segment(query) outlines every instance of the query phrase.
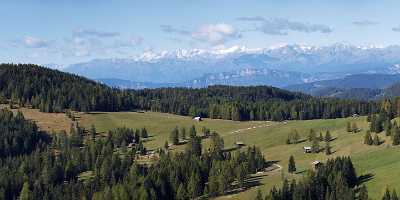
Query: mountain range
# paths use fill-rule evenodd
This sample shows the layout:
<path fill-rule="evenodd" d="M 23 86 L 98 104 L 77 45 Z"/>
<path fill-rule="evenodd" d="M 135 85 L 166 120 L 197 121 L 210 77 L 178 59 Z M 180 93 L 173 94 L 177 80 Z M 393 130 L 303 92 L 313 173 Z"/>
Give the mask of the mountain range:
<path fill-rule="evenodd" d="M 174 51 L 152 52 L 146 52 L 140 55 L 127 59 L 98 59 L 66 66 L 61 70 L 85 76 L 114 87 L 139 89 L 144 88 L 171 87 L 206 87 L 210 85 L 268 85 L 306 93 L 318 96 L 334 96 L 338 94 L 343 95 L 356 89 L 363 93 L 367 92 L 369 97 L 382 95 L 380 91 L 400 80 L 400 46 L 377 47 L 373 46 L 363 47 L 340 43 L 323 47 L 300 45 L 285 45 L 271 48 L 259 49 L 251 49 L 244 47 L 236 46 L 226 49 L 213 50 L 191 49 L 182 49 Z"/>

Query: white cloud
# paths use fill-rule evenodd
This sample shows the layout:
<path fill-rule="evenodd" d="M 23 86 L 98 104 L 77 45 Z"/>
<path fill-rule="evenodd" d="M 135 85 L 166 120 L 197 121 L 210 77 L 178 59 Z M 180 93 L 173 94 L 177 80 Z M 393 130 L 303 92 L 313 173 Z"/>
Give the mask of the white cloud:
<path fill-rule="evenodd" d="M 49 46 L 51 42 L 46 40 L 31 36 L 25 36 L 23 39 L 15 41 L 14 44 L 15 45 L 22 44 L 24 47 L 29 48 L 45 48 Z"/>
<path fill-rule="evenodd" d="M 319 24 L 314 24 L 296 21 L 292 21 L 288 19 L 282 18 L 265 18 L 258 16 L 254 17 L 241 17 L 236 19 L 242 21 L 258 22 L 257 26 L 254 30 L 262 32 L 266 34 L 273 35 L 288 35 L 290 31 L 296 32 L 311 33 L 317 32 L 324 33 L 330 33 L 334 30 L 327 25 Z"/>
<path fill-rule="evenodd" d="M 392 28 L 392 31 L 396 32 L 400 32 L 400 25 L 397 26 Z"/>
<path fill-rule="evenodd" d="M 82 37 L 98 37 L 103 38 L 112 37 L 116 37 L 120 35 L 120 33 L 116 32 L 112 32 L 102 31 L 94 29 L 86 29 L 78 28 L 73 31 L 73 35 L 75 36 Z"/>
<path fill-rule="evenodd" d="M 232 26 L 228 24 L 221 23 L 219 24 L 211 24 L 205 25 L 201 27 L 196 31 L 192 33 L 192 37 L 198 40 L 205 41 L 209 42 L 213 44 L 222 44 L 226 42 L 227 40 L 239 38 L 241 37 L 240 33 Z"/>
<path fill-rule="evenodd" d="M 187 37 L 193 41 L 198 41 L 205 42 L 209 43 L 213 45 L 221 45 L 230 40 L 232 40 L 242 37 L 239 31 L 235 29 L 232 25 L 223 23 L 218 23 L 216 24 L 209 24 L 203 25 L 193 30 L 189 30 L 184 28 L 177 28 L 170 25 L 162 25 L 161 30 L 166 33 L 172 34 L 176 34 L 182 36 Z"/>
<path fill-rule="evenodd" d="M 374 21 L 366 20 L 363 20 L 359 21 L 355 21 L 354 20 L 353 25 L 360 26 L 369 26 L 378 25 L 379 23 Z"/>

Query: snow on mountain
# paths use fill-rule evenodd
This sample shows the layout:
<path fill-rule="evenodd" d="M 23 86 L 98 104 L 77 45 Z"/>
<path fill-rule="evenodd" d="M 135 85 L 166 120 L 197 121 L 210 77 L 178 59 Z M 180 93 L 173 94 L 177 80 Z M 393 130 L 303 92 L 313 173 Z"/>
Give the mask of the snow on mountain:
<path fill-rule="evenodd" d="M 261 49 L 252 49 L 241 46 L 234 46 L 227 48 L 220 48 L 207 50 L 203 49 L 180 49 L 173 51 L 164 51 L 158 52 L 148 51 L 129 59 L 99 59 L 71 65 L 65 68 L 64 71 L 75 73 L 95 79 L 112 78 L 141 82 L 172 83 L 179 83 L 208 79 L 210 74 L 219 78 L 212 81 L 226 83 L 235 82 L 242 84 L 272 83 L 276 86 L 286 85 L 285 81 L 296 80 L 301 80 L 306 83 L 316 79 L 320 80 L 341 75 L 364 73 L 400 73 L 400 46 L 390 46 L 386 47 L 376 46 L 358 46 L 342 43 L 338 43 L 328 46 L 315 46 L 295 44 L 291 45 L 282 45 Z M 291 78 L 283 78 L 269 70 L 274 70 L 288 73 Z M 267 82 L 269 78 L 274 81 Z M 290 72 L 302 72 L 300 73 L 289 73 Z M 308 77 L 301 74 L 308 74 Z M 247 79 L 241 81 L 237 79 Z"/>

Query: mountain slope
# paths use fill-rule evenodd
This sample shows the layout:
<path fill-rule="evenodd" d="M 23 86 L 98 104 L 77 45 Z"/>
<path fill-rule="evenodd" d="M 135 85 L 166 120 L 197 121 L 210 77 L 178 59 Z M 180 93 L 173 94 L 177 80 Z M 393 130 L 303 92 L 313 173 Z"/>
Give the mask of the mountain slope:
<path fill-rule="evenodd" d="M 329 88 L 344 89 L 364 88 L 375 89 L 382 89 L 390 86 L 395 83 L 400 81 L 400 74 L 395 74 L 391 75 L 387 74 L 357 74 L 351 75 L 339 79 L 325 80 L 308 83 L 288 86 L 284 89 L 301 92 L 309 94 L 316 94 L 322 90 L 329 90 Z"/>

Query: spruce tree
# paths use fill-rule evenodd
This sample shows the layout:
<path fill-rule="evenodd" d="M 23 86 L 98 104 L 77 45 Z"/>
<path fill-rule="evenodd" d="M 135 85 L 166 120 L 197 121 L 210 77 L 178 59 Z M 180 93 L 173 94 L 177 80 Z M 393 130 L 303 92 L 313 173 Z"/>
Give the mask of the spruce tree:
<path fill-rule="evenodd" d="M 320 150 L 319 141 L 317 138 L 315 138 L 312 143 L 311 149 L 313 153 L 319 153 Z"/>
<path fill-rule="evenodd" d="M 194 125 L 190 128 L 189 133 L 190 138 L 192 138 L 196 137 L 196 130 Z"/>
<path fill-rule="evenodd" d="M 328 140 L 326 143 L 325 141 L 325 153 L 326 155 L 330 155 L 331 154 L 331 150 L 330 143 Z"/>
<path fill-rule="evenodd" d="M 375 134 L 373 140 L 373 145 L 377 146 L 380 145 L 380 140 L 378 134 Z"/>
<path fill-rule="evenodd" d="M 332 139 L 332 137 L 329 130 L 327 130 L 325 136 L 324 140 L 326 141 L 324 142 L 330 142 Z"/>
<path fill-rule="evenodd" d="M 366 186 L 364 185 L 362 185 L 361 189 L 360 187 L 358 199 L 361 200 L 369 200 L 368 196 L 368 192 Z"/>
<path fill-rule="evenodd" d="M 373 140 L 371 134 L 371 132 L 369 131 L 367 131 L 364 137 L 364 144 L 371 145 L 373 144 Z"/>
<path fill-rule="evenodd" d="M 316 137 L 315 131 L 312 129 L 310 129 L 308 137 L 308 139 L 310 142 L 314 141 L 314 140 Z"/>
<path fill-rule="evenodd" d="M 391 200 L 391 197 L 390 192 L 388 188 L 386 188 L 385 192 L 382 198 L 382 200 Z"/>
<path fill-rule="evenodd" d="M 188 199 L 187 192 L 184 184 L 181 183 L 178 188 L 176 195 L 176 199 L 179 200 L 184 200 Z"/>
<path fill-rule="evenodd" d="M 22 189 L 19 196 L 19 200 L 29 200 L 31 195 L 30 193 L 31 193 L 30 189 L 29 188 L 29 184 L 28 182 L 24 182 Z"/>
<path fill-rule="evenodd" d="M 180 130 L 180 135 L 182 140 L 186 140 L 186 128 L 185 127 L 181 127 Z"/>
<path fill-rule="evenodd" d="M 175 145 L 179 144 L 179 134 L 178 127 L 175 127 L 170 134 L 170 139 L 171 143 Z"/>
<path fill-rule="evenodd" d="M 294 143 L 297 144 L 299 142 L 300 138 L 300 136 L 298 132 L 297 131 L 296 129 L 294 132 L 294 136 L 293 140 L 294 138 Z"/>
<path fill-rule="evenodd" d="M 393 189 L 391 197 L 391 200 L 399 200 L 399 197 L 398 199 L 397 193 L 395 189 Z"/>
<path fill-rule="evenodd" d="M 294 173 L 296 170 L 296 166 L 295 161 L 293 156 L 291 155 L 289 159 L 288 168 L 288 172 L 290 173 Z"/>
<path fill-rule="evenodd" d="M 397 130 L 396 130 L 393 136 L 393 145 L 399 145 L 400 143 L 400 132 Z"/>
<path fill-rule="evenodd" d="M 262 194 L 260 190 L 258 188 L 257 193 L 255 199 L 256 200 L 263 200 Z"/>

